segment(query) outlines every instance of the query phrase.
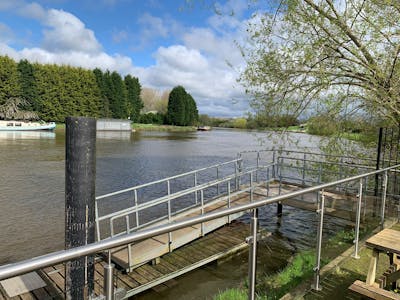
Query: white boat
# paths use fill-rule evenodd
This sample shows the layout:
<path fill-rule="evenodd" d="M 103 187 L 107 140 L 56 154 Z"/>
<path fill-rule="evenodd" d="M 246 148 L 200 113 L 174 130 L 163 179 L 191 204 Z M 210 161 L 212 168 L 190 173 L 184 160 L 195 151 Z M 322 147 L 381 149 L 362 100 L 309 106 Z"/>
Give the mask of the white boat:
<path fill-rule="evenodd" d="M 32 122 L 28 121 L 8 120 L 0 120 L 0 131 L 23 131 L 44 130 L 53 130 L 56 126 L 57 125 L 53 122 L 45 123 L 47 122 Z"/>

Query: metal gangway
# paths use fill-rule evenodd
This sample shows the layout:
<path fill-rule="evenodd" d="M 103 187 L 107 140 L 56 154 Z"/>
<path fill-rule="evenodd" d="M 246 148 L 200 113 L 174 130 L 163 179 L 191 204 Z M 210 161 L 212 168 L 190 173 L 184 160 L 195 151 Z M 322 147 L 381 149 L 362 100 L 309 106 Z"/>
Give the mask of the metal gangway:
<path fill-rule="evenodd" d="M 159 226 L 165 224 L 170 224 L 184 218 L 203 215 L 209 212 L 253 202 L 257 197 L 283 193 L 282 184 L 287 183 L 296 184 L 300 187 L 305 187 L 335 179 L 340 179 L 374 169 L 369 164 L 372 160 L 353 157 L 343 157 L 306 152 L 287 150 L 264 150 L 239 152 L 236 159 L 121 190 L 96 197 L 95 207 L 96 221 L 96 232 L 98 241 L 123 235 L 153 226 Z M 141 242 L 112 250 L 112 260 L 128 272 L 137 267 L 176 249 L 242 216 L 246 212 L 241 212 L 220 219 L 176 231 Z M 341 189 L 348 192 L 353 188 L 349 185 Z M 277 182 L 275 192 L 269 188 Z"/>
<path fill-rule="evenodd" d="M 241 215 L 250 212 L 251 216 L 249 275 L 249 299 L 254 299 L 255 291 L 255 265 L 257 257 L 258 208 L 273 204 L 282 205 L 287 200 L 313 195 L 319 220 L 317 234 L 317 255 L 314 288 L 320 289 L 319 281 L 322 235 L 324 217 L 328 204 L 327 199 L 333 192 L 344 195 L 352 195 L 355 200 L 354 223 L 356 235 L 354 253 L 355 258 L 358 252 L 359 232 L 363 209 L 366 214 L 367 196 L 374 193 L 380 209 L 379 215 L 381 226 L 383 226 L 387 209 L 387 198 L 398 200 L 398 195 L 390 194 L 392 178 L 398 176 L 400 165 L 374 170 L 374 161 L 368 158 L 346 157 L 288 150 L 271 150 L 240 152 L 236 159 L 204 168 L 96 197 L 96 231 L 98 241 L 92 244 L 56 252 L 13 264 L 0 267 L 0 280 L 88 255 L 107 253 L 108 259 L 104 266 L 104 287 L 103 296 L 107 299 L 114 299 L 114 269 L 112 263 L 116 258 L 116 253 L 123 251 L 129 254 L 125 267 L 127 271 L 158 256 L 158 252 L 144 257 L 142 261 L 135 260 L 135 246 L 148 240 L 162 237 L 165 242 L 164 252 L 170 252 L 181 245 L 174 243 L 177 237 L 176 232 L 192 227 L 196 229 L 196 239 Z M 287 184 L 298 186 L 296 190 L 288 191 L 284 189 Z M 216 222 L 207 228 L 207 222 Z M 218 209 L 209 209 L 216 205 Z M 244 203 L 239 201 L 245 197 Z"/>

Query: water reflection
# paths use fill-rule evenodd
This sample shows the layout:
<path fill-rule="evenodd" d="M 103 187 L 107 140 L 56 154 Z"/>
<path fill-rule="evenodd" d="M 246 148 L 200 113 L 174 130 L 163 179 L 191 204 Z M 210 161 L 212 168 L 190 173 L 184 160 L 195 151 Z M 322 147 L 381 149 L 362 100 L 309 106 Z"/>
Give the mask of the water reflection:
<path fill-rule="evenodd" d="M 0 131 L 0 141 L 2 142 L 5 140 L 12 140 L 31 139 L 29 140 L 36 139 L 55 139 L 56 135 L 55 132 L 49 131 Z"/>
<path fill-rule="evenodd" d="M 130 131 L 97 131 L 96 136 L 97 139 L 102 139 L 121 140 L 130 140 L 131 138 L 132 132 Z"/>

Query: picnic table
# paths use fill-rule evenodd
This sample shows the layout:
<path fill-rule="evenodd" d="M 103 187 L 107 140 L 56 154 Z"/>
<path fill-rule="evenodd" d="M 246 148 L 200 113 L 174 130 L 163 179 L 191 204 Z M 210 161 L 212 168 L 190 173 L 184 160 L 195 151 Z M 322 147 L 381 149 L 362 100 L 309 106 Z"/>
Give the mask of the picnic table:
<path fill-rule="evenodd" d="M 370 261 L 367 277 L 365 282 L 358 280 L 353 283 L 349 288 L 352 291 L 372 299 L 386 300 L 393 299 L 400 299 L 400 295 L 384 289 L 389 283 L 392 283 L 392 288 L 396 288 L 396 282 L 400 277 L 400 261 L 397 256 L 400 255 L 400 231 L 389 229 L 385 229 L 366 240 L 366 246 L 372 250 L 372 255 Z M 380 253 L 386 253 L 389 257 L 388 270 L 376 281 L 376 272 Z"/>

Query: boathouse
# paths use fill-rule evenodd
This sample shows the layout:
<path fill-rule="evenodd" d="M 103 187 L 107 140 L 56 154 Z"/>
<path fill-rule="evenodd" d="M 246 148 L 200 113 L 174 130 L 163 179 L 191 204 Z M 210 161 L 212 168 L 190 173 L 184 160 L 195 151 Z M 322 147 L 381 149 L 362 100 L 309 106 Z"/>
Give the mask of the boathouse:
<path fill-rule="evenodd" d="M 97 131 L 131 131 L 131 122 L 130 120 L 116 119 L 97 119 Z"/>

